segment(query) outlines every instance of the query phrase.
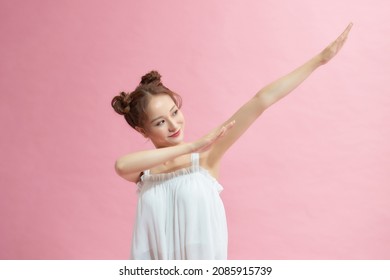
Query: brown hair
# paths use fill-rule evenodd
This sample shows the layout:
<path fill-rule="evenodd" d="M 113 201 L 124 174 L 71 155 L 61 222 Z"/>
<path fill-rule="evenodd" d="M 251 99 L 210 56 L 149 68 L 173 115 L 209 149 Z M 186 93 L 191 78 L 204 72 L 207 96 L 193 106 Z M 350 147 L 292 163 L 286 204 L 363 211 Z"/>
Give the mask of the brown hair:
<path fill-rule="evenodd" d="M 182 100 L 180 96 L 163 85 L 161 81 L 161 75 L 156 71 L 151 71 L 143 76 L 140 83 L 134 91 L 130 93 L 122 92 L 113 98 L 111 104 L 115 111 L 119 114 L 124 116 L 126 121 L 132 128 L 139 127 L 144 128 L 145 121 L 147 120 L 146 110 L 150 97 L 161 94 L 166 94 L 170 96 L 178 108 L 180 108 L 182 104 Z"/>

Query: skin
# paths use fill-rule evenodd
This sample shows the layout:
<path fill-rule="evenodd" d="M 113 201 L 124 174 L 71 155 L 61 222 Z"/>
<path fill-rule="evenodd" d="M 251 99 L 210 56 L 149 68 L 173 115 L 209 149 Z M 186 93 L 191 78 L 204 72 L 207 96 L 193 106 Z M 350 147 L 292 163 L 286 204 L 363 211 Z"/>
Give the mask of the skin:
<path fill-rule="evenodd" d="M 169 95 L 160 94 L 162 95 L 152 96 L 146 109 L 146 113 L 149 118 L 143 128 L 138 127 L 135 129 L 145 137 L 150 139 L 156 148 L 163 148 L 180 144 L 182 144 L 184 140 L 184 129 L 185 121 L 183 115 Z M 180 135 L 176 138 L 171 136 L 178 131 L 180 131 Z"/>
<path fill-rule="evenodd" d="M 189 153 L 200 152 L 200 165 L 218 180 L 220 161 L 225 153 L 243 134 L 266 109 L 287 95 L 303 82 L 314 71 L 331 60 L 343 46 L 352 27 L 352 22 L 337 39 L 331 43 L 321 52 L 291 72 L 262 88 L 247 102 L 242 106 L 226 121 L 196 141 L 190 142 L 184 142 L 184 130 L 185 124 L 184 117 L 174 104 L 173 100 L 168 95 L 161 95 L 152 97 L 147 109 L 148 120 L 144 127 L 136 127 L 137 131 L 152 141 L 157 149 L 136 152 L 122 156 L 115 163 L 116 172 L 123 178 L 132 182 L 137 182 L 142 171 L 150 169 L 152 174 L 170 172 L 190 165 Z M 179 129 L 181 133 L 179 137 L 169 137 Z"/>

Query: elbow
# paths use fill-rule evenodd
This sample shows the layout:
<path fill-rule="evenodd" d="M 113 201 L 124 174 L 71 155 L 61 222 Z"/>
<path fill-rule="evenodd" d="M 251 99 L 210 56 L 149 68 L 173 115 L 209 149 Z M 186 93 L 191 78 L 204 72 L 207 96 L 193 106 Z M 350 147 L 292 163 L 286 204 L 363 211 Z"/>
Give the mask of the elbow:
<path fill-rule="evenodd" d="M 267 95 L 260 91 L 260 92 L 257 93 L 254 98 L 255 100 L 257 105 L 256 105 L 260 112 L 263 112 L 268 108 L 274 103 L 272 99 Z"/>
<path fill-rule="evenodd" d="M 123 165 L 120 160 L 116 160 L 114 167 L 115 170 L 118 175 L 122 176 L 124 173 L 124 169 Z"/>

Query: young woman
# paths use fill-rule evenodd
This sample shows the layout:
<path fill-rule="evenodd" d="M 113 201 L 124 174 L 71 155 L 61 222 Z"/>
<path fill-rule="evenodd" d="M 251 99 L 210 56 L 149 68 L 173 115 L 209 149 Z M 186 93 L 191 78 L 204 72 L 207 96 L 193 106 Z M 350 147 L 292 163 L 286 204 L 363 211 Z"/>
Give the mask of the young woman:
<path fill-rule="evenodd" d="M 350 23 L 343 33 L 320 53 L 290 73 L 261 89 L 228 120 L 198 140 L 191 142 L 184 142 L 185 120 L 181 110 L 181 97 L 162 84 L 160 73 L 153 71 L 143 76 L 139 86 L 131 93 L 122 92 L 112 100 L 112 106 L 116 112 L 124 116 L 129 125 L 153 143 L 156 149 L 136 152 L 122 156 L 116 161 L 115 170 L 121 177 L 138 185 L 138 203 L 132 243 L 132 259 L 227 259 L 227 228 L 224 207 L 219 195 L 222 187 L 217 181 L 221 159 L 225 153 L 261 114 L 270 106 L 285 96 L 303 82 L 313 71 L 333 58 L 343 45 L 352 26 Z"/>

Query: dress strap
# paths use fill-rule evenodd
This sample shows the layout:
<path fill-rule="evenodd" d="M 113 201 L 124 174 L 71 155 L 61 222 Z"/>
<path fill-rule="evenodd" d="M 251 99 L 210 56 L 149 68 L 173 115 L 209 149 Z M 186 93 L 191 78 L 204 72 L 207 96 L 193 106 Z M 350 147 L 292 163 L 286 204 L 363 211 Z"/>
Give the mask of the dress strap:
<path fill-rule="evenodd" d="M 197 171 L 199 168 L 199 153 L 192 153 L 191 156 L 192 167 L 196 169 Z"/>

